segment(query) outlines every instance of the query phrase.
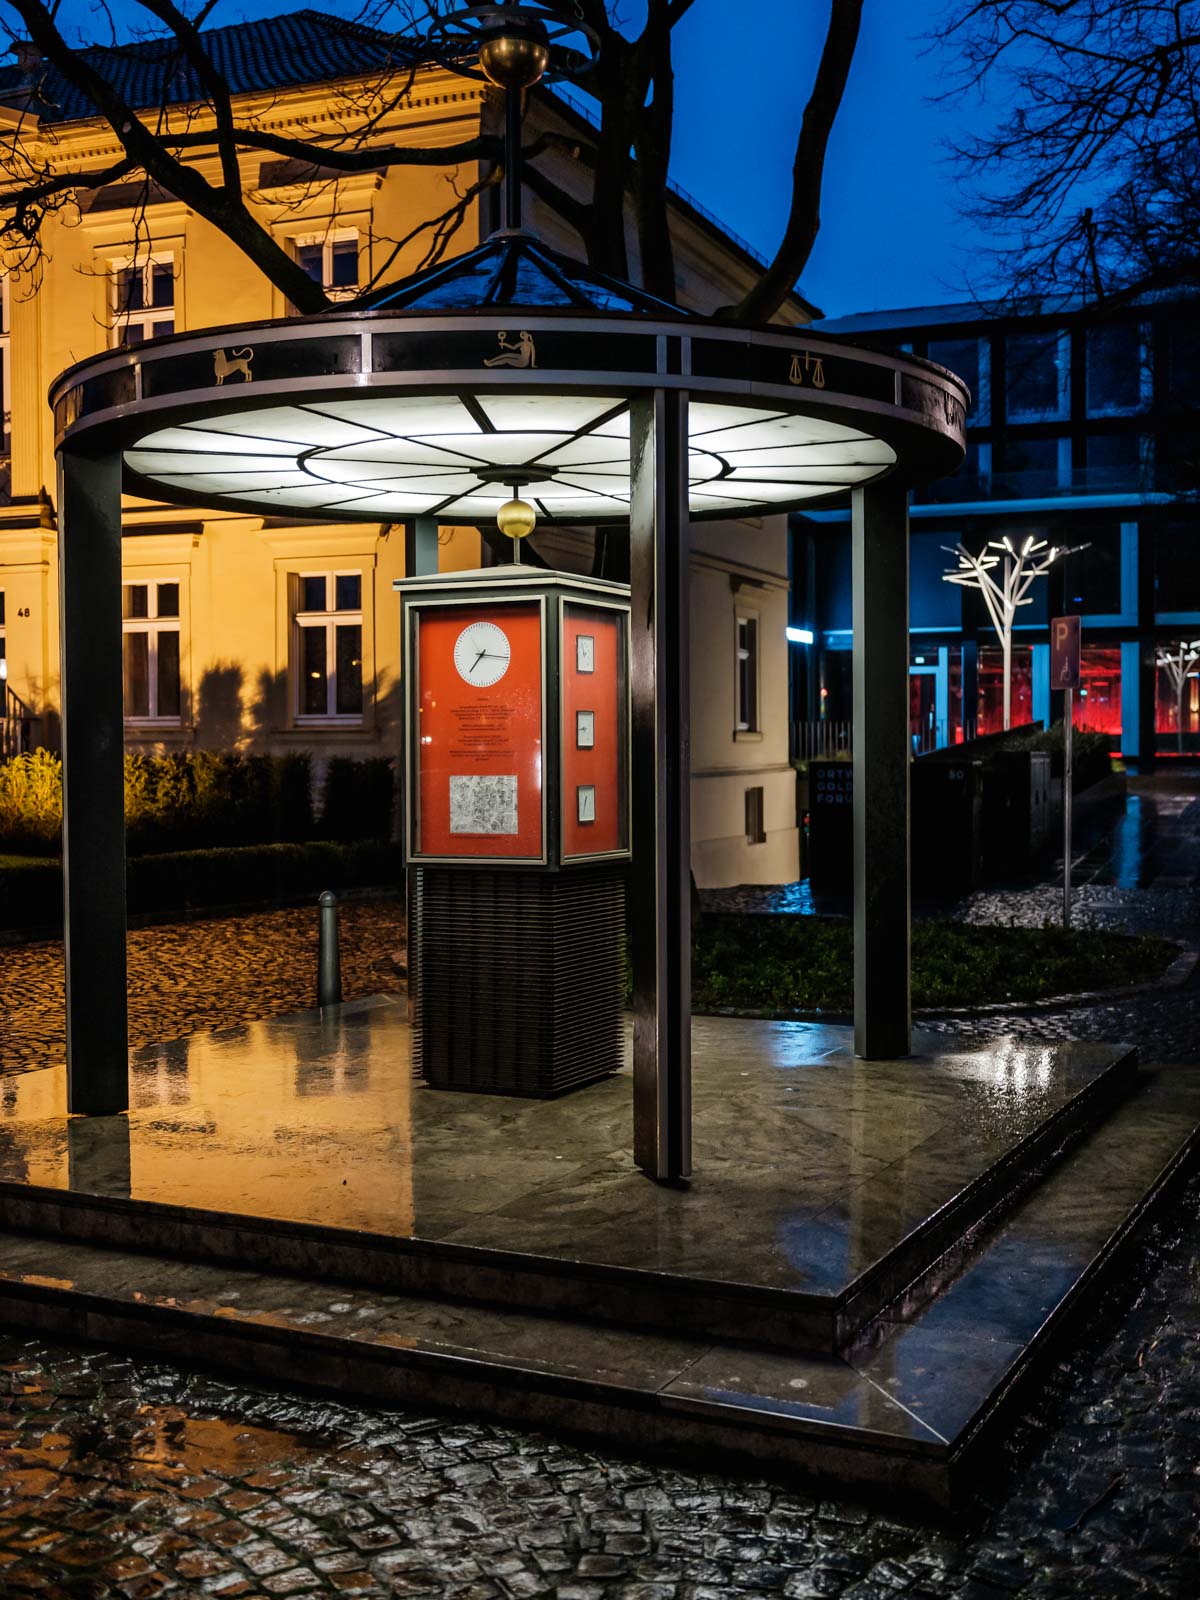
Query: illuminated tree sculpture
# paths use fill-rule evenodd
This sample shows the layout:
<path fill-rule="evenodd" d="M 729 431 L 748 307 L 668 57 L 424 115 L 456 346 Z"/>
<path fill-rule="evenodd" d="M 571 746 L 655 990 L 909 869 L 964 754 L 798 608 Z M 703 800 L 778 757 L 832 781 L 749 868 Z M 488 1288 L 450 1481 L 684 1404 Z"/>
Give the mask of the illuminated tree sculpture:
<path fill-rule="evenodd" d="M 982 594 L 1003 651 L 1003 726 L 1006 731 L 1011 727 L 1011 688 L 1012 636 L 1018 607 L 1033 604 L 1029 592 L 1036 580 L 1046 575 L 1055 561 L 1087 546 L 1066 547 L 1050 546 L 1046 540 L 1036 540 L 1030 534 L 1017 550 L 1009 538 L 990 541 L 977 556 L 960 543 L 953 547 L 941 547 L 958 559 L 957 569 L 943 574 L 944 580 L 962 587 L 978 589 Z M 1002 566 L 1001 575 L 995 575 L 994 569 Z"/>
<path fill-rule="evenodd" d="M 1177 727 L 1179 752 L 1184 752 L 1184 720 L 1185 716 L 1184 699 L 1188 679 L 1196 674 L 1193 670 L 1200 661 L 1200 639 L 1188 642 L 1180 641 L 1176 647 L 1160 646 L 1156 654 L 1156 665 L 1166 671 L 1177 696 Z"/>

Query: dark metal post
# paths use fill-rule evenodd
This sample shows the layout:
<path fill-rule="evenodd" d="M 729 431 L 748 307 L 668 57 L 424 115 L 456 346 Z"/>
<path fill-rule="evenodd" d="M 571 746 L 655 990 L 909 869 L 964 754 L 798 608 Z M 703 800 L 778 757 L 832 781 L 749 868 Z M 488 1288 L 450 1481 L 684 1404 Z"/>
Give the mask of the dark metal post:
<path fill-rule="evenodd" d="M 909 778 L 910 765 L 908 591 L 909 569 L 907 488 L 893 478 L 852 491 L 854 856 L 855 1054 L 868 1059 L 903 1057 L 911 1053 Z"/>
<path fill-rule="evenodd" d="M 658 1180 L 686 1178 L 691 1171 L 690 1000 L 691 959 L 687 429 L 687 396 L 674 391 L 656 391 L 632 401 L 630 552 L 632 607 L 631 623 L 633 858 L 630 881 L 634 1010 L 634 1152 L 639 1167 Z"/>
<path fill-rule="evenodd" d="M 521 169 L 522 91 L 518 89 L 507 89 L 505 100 L 505 228 L 511 230 L 521 229 Z"/>
<path fill-rule="evenodd" d="M 438 521 L 435 517 L 423 516 L 409 519 L 405 522 L 404 569 L 406 577 L 434 575 L 439 569 Z M 412 1022 L 417 980 L 416 966 L 418 945 L 416 924 L 418 906 L 419 868 L 409 867 L 405 874 L 408 1019 Z M 401 828 L 407 827 L 407 818 L 401 817 Z M 406 696 L 408 687 L 401 685 Z"/>
<path fill-rule="evenodd" d="M 63 778 L 63 852 L 68 1112 L 95 1115 L 111 1114 L 128 1109 L 128 1060 L 121 575 L 121 465 L 118 453 L 94 456 L 63 449 L 59 459 L 58 555 L 59 559 Z"/>
<path fill-rule="evenodd" d="M 439 557 L 438 533 L 439 525 L 435 517 L 421 516 L 404 520 L 404 573 L 406 577 L 433 574 L 438 571 Z"/>
<path fill-rule="evenodd" d="M 340 959 L 337 904 L 336 894 L 328 890 L 319 895 L 319 926 L 317 1003 L 320 1008 L 341 1003 L 343 998 Z"/>

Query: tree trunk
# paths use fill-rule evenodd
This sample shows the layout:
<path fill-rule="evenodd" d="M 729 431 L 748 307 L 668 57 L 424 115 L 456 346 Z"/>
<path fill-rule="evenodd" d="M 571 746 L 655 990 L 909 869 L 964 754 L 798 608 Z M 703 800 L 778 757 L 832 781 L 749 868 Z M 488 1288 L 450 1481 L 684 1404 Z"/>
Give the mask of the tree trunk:
<path fill-rule="evenodd" d="M 1006 632 L 1002 639 L 1003 653 L 1003 727 L 1006 732 L 1011 728 L 1011 679 L 1012 657 L 1012 641 L 1011 632 Z"/>

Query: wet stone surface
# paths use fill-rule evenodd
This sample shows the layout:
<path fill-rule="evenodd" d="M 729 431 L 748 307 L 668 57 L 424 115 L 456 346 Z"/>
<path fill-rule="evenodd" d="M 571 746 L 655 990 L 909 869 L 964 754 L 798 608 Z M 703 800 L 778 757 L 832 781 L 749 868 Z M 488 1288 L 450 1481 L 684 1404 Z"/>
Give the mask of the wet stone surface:
<path fill-rule="evenodd" d="M 128 935 L 129 1022 L 131 1046 L 174 1039 L 204 1028 L 217 1028 L 292 1012 L 315 1005 L 317 950 L 317 908 L 313 905 L 133 928 Z M 62 941 L 9 944 L 0 949 L 0 1071 L 11 1072 L 65 1062 Z M 344 996 L 348 1000 L 399 987 L 406 949 L 405 908 L 401 897 L 344 901 L 338 910 Z"/>
<path fill-rule="evenodd" d="M 736 1594 L 880 1600 L 896 1595 L 991 1600 L 1007 1597 L 1186 1596 L 1200 1591 L 1200 1179 L 1153 1228 L 1091 1322 L 1091 1339 L 1057 1373 L 998 1460 L 999 1477 L 965 1525 L 940 1529 L 889 1511 L 771 1484 L 642 1461 L 471 1420 L 350 1407 L 315 1396 L 276 1393 L 156 1363 L 0 1331 L 0 1592 L 9 1600 L 30 1596 L 444 1596 L 464 1600 L 547 1595 L 569 1600 L 709 1600 Z"/>

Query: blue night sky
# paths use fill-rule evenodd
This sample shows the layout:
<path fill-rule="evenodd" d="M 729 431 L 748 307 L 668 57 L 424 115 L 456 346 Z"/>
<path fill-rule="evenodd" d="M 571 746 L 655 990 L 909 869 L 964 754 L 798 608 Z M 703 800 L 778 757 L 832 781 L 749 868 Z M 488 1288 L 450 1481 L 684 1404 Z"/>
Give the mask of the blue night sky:
<path fill-rule="evenodd" d="M 936 26 L 942 0 L 866 0 L 858 49 L 827 159 L 821 235 L 800 287 L 828 315 L 971 298 L 966 275 L 975 241 L 955 210 L 956 181 L 940 143 L 960 131 L 968 112 L 931 105 L 943 64 L 918 35 Z M 757 0 L 732 6 L 697 0 L 675 40 L 677 113 L 672 176 L 736 232 L 769 256 L 777 244 L 786 218 L 794 142 L 827 25 L 829 0 Z M 301 8 L 281 0 L 227 0 L 212 16 L 217 25 Z M 104 37 L 104 19 L 87 0 L 65 0 L 63 21 L 81 37 Z M 312 7 L 351 17 L 360 10 L 359 0 L 307 0 Z M 120 27 L 144 21 L 136 6 L 117 0 L 112 9 Z M 630 27 L 641 26 L 639 0 L 621 0 Z"/>
<path fill-rule="evenodd" d="M 933 26 L 942 7 L 931 0 L 866 0 L 858 48 L 826 163 L 821 233 L 800 286 L 828 315 L 967 299 L 972 237 L 956 212 L 956 176 L 947 162 L 941 141 L 958 133 L 968 112 L 931 105 L 944 66 L 917 35 Z M 677 32 L 675 177 L 746 240 L 768 254 L 775 249 L 786 217 L 795 137 L 823 40 L 829 7 L 820 0 L 767 0 L 726 10 L 709 0 L 700 0 Z M 730 15 L 737 15 L 737 48 L 731 48 L 725 29 Z"/>

